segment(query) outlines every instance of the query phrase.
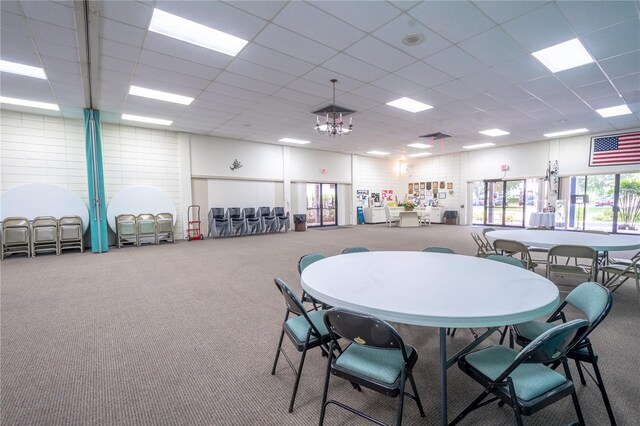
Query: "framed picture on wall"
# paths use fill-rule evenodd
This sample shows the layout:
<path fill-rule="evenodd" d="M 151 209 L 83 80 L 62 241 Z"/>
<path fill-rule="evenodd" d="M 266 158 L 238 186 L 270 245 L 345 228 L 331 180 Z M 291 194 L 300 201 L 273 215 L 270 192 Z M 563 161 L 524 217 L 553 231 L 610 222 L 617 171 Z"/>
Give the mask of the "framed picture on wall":
<path fill-rule="evenodd" d="M 432 184 L 432 189 L 433 189 L 437 190 L 438 186 L 438 182 L 436 181 L 435 180 Z"/>
<path fill-rule="evenodd" d="M 449 190 L 453 189 L 453 184 L 452 182 L 448 182 L 447 185 L 447 189 Z"/>
<path fill-rule="evenodd" d="M 430 182 L 426 182 L 426 188 L 427 190 L 431 190 L 432 188 L 432 183 Z"/>
<path fill-rule="evenodd" d="M 425 189 L 426 187 L 426 183 L 424 182 L 420 182 L 420 189 Z"/>
<path fill-rule="evenodd" d="M 446 192 L 438 192 L 438 199 L 446 199 Z"/>
<path fill-rule="evenodd" d="M 414 185 L 413 183 L 409 183 L 408 186 L 408 194 L 413 194 L 414 192 Z"/>
<path fill-rule="evenodd" d="M 445 183 L 444 181 L 440 181 L 439 184 L 439 189 L 445 189 Z"/>

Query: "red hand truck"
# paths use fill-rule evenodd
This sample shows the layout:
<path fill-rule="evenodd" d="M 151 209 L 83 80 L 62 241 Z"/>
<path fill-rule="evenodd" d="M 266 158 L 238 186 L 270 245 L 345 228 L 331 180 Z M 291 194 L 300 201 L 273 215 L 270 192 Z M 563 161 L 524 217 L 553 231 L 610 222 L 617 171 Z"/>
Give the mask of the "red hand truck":
<path fill-rule="evenodd" d="M 185 238 L 189 241 L 196 240 L 203 240 L 204 238 L 201 232 L 200 209 L 200 205 L 190 205 L 187 212 L 188 220 L 187 237 Z"/>

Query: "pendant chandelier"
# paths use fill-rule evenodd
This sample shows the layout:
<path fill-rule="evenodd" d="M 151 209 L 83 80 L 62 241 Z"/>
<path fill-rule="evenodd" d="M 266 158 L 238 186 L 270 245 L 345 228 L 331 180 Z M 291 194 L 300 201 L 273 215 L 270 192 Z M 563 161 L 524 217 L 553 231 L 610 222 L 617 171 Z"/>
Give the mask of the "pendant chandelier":
<path fill-rule="evenodd" d="M 325 121 L 323 125 L 320 122 L 319 116 L 316 116 L 317 120 L 315 128 L 320 135 L 328 135 L 333 137 L 350 134 L 352 130 L 352 119 L 350 118 L 348 127 L 344 126 L 343 121 L 343 116 L 342 112 L 337 112 L 335 102 L 335 85 L 338 79 L 332 79 L 330 80 L 333 85 L 333 98 L 332 111 L 325 111 Z"/>

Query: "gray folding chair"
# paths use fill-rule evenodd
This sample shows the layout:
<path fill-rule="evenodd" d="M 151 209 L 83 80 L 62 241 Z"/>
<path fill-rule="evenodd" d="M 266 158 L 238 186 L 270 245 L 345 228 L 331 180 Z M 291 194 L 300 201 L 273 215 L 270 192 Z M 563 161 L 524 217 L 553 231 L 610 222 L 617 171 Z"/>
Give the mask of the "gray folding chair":
<path fill-rule="evenodd" d="M 255 208 L 244 208 L 243 212 L 246 222 L 246 234 L 260 234 L 262 231 L 262 224 L 260 216 L 257 213 Z"/>
<path fill-rule="evenodd" d="M 212 238 L 221 237 L 225 237 L 229 235 L 230 231 L 230 221 L 224 208 L 211 208 L 208 214 L 209 230 L 208 237 Z"/>
<path fill-rule="evenodd" d="M 162 241 L 165 241 L 175 243 L 175 239 L 173 227 L 173 215 L 170 213 L 160 213 L 156 215 L 156 244 L 158 244 Z"/>
<path fill-rule="evenodd" d="M 59 244 L 60 251 L 72 249 L 80 249 L 81 254 L 83 251 L 83 232 L 84 232 L 82 219 L 78 216 L 63 216 L 58 221 Z"/>
<path fill-rule="evenodd" d="M 547 257 L 546 277 L 550 280 L 553 275 L 578 277 L 584 281 L 595 281 L 597 276 L 598 256 L 598 252 L 591 247 L 576 245 L 557 245 L 549 249 Z M 565 263 L 560 259 L 557 257 L 566 258 Z M 588 261 L 588 264 L 581 264 L 582 261 Z"/>
<path fill-rule="evenodd" d="M 269 233 L 274 232 L 276 227 L 277 221 L 276 217 L 272 214 L 270 207 L 258 207 L 258 213 L 261 219 L 262 225 L 262 233 Z"/>
<path fill-rule="evenodd" d="M 28 219 L 23 217 L 6 217 L 2 223 L 2 253 L 1 258 L 3 259 L 8 255 L 24 253 L 29 257 L 31 256 L 31 234 L 30 225 Z"/>
<path fill-rule="evenodd" d="M 493 246 L 497 252 L 504 255 L 513 256 L 519 254 L 521 259 L 525 264 L 527 269 L 534 270 L 538 264 L 533 261 L 527 246 L 521 242 L 510 240 L 498 239 L 493 242 Z"/>
<path fill-rule="evenodd" d="M 131 244 L 138 246 L 139 244 L 137 228 L 137 220 L 135 215 L 129 214 L 121 214 L 116 217 L 116 244 L 119 249 L 125 244 Z"/>
<path fill-rule="evenodd" d="M 283 228 L 286 234 L 290 227 L 290 221 L 289 212 L 285 213 L 284 208 L 282 207 L 273 207 L 272 215 L 276 217 L 276 223 L 275 232 L 280 232 Z"/>
<path fill-rule="evenodd" d="M 139 214 L 136 218 L 137 223 L 138 241 L 139 246 L 146 243 L 151 244 L 157 244 L 156 223 L 156 219 L 154 215 L 149 213 L 150 214 Z"/>
<path fill-rule="evenodd" d="M 243 212 L 240 208 L 234 207 L 227 209 L 227 216 L 231 222 L 229 227 L 230 231 L 230 235 L 239 236 L 243 236 L 246 232 L 246 221 L 244 217 Z"/>
<path fill-rule="evenodd" d="M 51 216 L 38 216 L 32 221 L 31 252 L 34 257 L 40 252 L 46 252 L 53 251 L 56 255 L 60 255 L 58 235 L 58 223 L 57 219 Z"/>

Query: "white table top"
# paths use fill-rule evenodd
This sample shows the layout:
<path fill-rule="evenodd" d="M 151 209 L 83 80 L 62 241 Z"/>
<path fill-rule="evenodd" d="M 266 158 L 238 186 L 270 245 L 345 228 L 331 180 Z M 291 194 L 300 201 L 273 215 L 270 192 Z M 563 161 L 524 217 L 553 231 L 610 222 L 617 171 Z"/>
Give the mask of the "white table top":
<path fill-rule="evenodd" d="M 631 250 L 640 248 L 640 236 L 610 234 L 612 235 L 594 234 L 586 232 L 541 230 L 500 230 L 487 232 L 486 237 L 492 242 L 498 239 L 505 239 L 519 241 L 526 245 L 549 248 L 561 244 L 589 246 L 598 251 L 618 251 Z"/>
<path fill-rule="evenodd" d="M 553 311 L 559 302 L 559 291 L 553 283 L 541 276 L 526 270 L 502 263 L 470 256 L 417 252 L 367 252 L 334 256 L 316 262 L 305 268 L 301 276 L 302 287 L 313 297 L 330 305 L 368 313 L 385 320 L 408 324 L 442 327 L 488 327 L 519 323 L 539 318 Z"/>

